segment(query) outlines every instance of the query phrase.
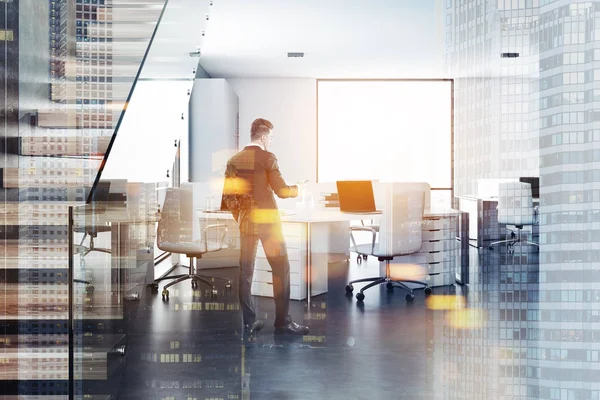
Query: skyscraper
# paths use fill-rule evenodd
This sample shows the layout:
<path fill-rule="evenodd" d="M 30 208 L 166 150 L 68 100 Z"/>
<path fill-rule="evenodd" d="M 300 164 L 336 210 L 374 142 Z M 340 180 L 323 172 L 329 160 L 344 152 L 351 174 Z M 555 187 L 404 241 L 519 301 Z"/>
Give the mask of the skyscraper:
<path fill-rule="evenodd" d="M 61 395 L 67 393 L 68 365 L 67 351 L 68 289 L 68 207 L 85 202 L 140 64 L 165 1 L 77 0 L 12 0 L 0 2 L 0 24 L 0 52 L 9 56 L 2 59 L 1 87 L 10 89 L 0 101 L 0 111 L 7 124 L 3 124 L 0 161 L 1 231 L 1 274 L 3 303 L 0 327 L 3 363 L 0 367 L 0 392 L 10 395 L 23 394 Z"/>
<path fill-rule="evenodd" d="M 458 160 L 465 160 L 455 169 L 458 194 L 475 194 L 478 178 L 517 178 L 521 176 L 540 176 L 540 222 L 539 291 L 527 289 L 526 330 L 519 333 L 521 343 L 508 343 L 502 351 L 511 350 L 513 359 L 518 348 L 520 361 L 513 363 L 510 378 L 506 368 L 497 371 L 487 370 L 487 378 L 503 383 L 505 390 L 494 393 L 499 398 L 598 399 L 600 377 L 597 372 L 599 331 L 596 326 L 599 318 L 597 258 L 600 239 L 598 233 L 598 168 L 596 164 L 600 135 L 597 127 L 596 82 L 600 77 L 596 72 L 595 61 L 600 53 L 599 8 L 595 2 L 560 0 L 446 1 L 446 60 L 449 71 L 456 79 L 455 131 Z M 510 289 L 523 291 L 523 277 L 518 289 L 514 280 L 505 294 L 502 285 L 508 283 L 500 274 L 500 296 L 506 296 Z M 499 312 L 507 318 L 509 309 L 500 298 Z M 511 336 L 499 326 L 500 337 Z"/>

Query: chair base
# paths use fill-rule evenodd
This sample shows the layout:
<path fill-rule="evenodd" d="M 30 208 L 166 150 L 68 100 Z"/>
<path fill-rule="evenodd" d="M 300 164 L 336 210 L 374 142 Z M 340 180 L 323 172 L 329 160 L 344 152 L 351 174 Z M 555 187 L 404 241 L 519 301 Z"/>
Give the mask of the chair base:
<path fill-rule="evenodd" d="M 502 240 L 490 243 L 489 248 L 492 251 L 496 245 L 500 244 L 507 243 L 508 254 L 514 254 L 514 245 L 518 243 L 521 245 L 526 244 L 532 245 L 539 248 L 539 244 L 531 241 L 521 239 L 521 229 L 518 229 L 519 232 L 517 236 L 513 231 L 511 234 L 511 239 Z"/>
<path fill-rule="evenodd" d="M 387 276 L 383 277 L 378 277 L 364 278 L 350 281 L 346 287 L 346 293 L 350 294 L 354 291 L 353 284 L 355 283 L 366 282 L 370 282 L 370 283 L 361 288 L 359 292 L 356 294 L 356 298 L 360 303 L 365 299 L 364 291 L 372 287 L 385 283 L 388 290 L 393 290 L 394 287 L 398 287 L 408 292 L 405 297 L 407 302 L 412 302 L 414 299 L 414 289 L 409 287 L 404 283 L 409 283 L 422 285 L 426 295 L 430 295 L 433 291 L 425 282 L 413 280 L 395 280 Z"/>
<path fill-rule="evenodd" d="M 93 282 L 83 280 L 75 279 L 73 279 L 73 282 L 76 283 L 82 283 L 86 285 L 85 288 L 87 294 L 91 295 L 93 294 L 95 289 L 92 283 Z"/>
<path fill-rule="evenodd" d="M 84 232 L 84 235 L 79 245 L 78 249 L 81 254 L 83 257 L 93 251 L 103 252 L 104 253 L 111 254 L 111 249 L 97 248 L 94 245 L 94 240 L 97 236 L 97 233 L 92 233 Z M 83 244 L 85 240 L 88 235 L 90 236 L 90 246 L 88 247 L 84 246 Z M 85 251 L 80 251 L 83 250 Z"/>
<path fill-rule="evenodd" d="M 189 256 L 190 266 L 180 266 L 189 269 L 188 274 L 169 275 L 172 271 L 180 265 L 177 264 L 172 267 L 166 272 L 158 278 L 154 280 L 152 284 L 150 285 L 154 291 L 158 291 L 159 282 L 170 279 L 174 280 L 164 285 L 162 292 L 162 298 L 165 302 L 169 300 L 169 292 L 168 288 L 178 283 L 188 280 L 192 281 L 191 285 L 193 289 L 198 288 L 198 282 L 204 283 L 211 288 L 211 295 L 215 297 L 218 293 L 217 289 L 213 282 L 216 280 L 226 281 L 225 288 L 227 289 L 231 289 L 231 280 L 223 277 L 202 275 L 195 273 L 195 268 L 193 264 L 193 258 Z"/>

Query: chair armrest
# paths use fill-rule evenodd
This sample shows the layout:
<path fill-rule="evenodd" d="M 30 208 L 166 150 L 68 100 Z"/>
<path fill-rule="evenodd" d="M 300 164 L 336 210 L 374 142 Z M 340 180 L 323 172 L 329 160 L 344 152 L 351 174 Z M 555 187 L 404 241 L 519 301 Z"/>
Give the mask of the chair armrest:
<path fill-rule="evenodd" d="M 376 238 L 377 230 L 373 228 L 369 227 L 359 226 L 351 226 L 349 229 L 350 238 L 354 248 L 356 249 L 357 247 L 355 240 L 353 236 L 353 231 L 362 231 L 371 232 L 372 234 L 372 239 L 371 254 L 375 253 L 374 252 L 374 248 L 376 243 Z"/>
<path fill-rule="evenodd" d="M 204 236 L 203 234 L 205 248 L 208 249 L 207 232 L 209 230 L 217 230 L 220 228 L 224 228 L 223 233 L 221 236 L 219 244 L 219 249 L 222 249 L 228 231 L 227 226 L 226 224 L 209 224 L 211 225 L 207 225 L 203 228 Z"/>
<path fill-rule="evenodd" d="M 204 231 L 208 230 L 209 229 L 213 229 L 222 227 L 227 228 L 227 225 L 225 224 L 209 224 L 211 225 L 207 225 L 204 227 Z"/>
<path fill-rule="evenodd" d="M 375 228 L 366 226 L 352 226 L 348 229 L 351 231 L 361 231 L 376 232 L 377 230 Z"/>

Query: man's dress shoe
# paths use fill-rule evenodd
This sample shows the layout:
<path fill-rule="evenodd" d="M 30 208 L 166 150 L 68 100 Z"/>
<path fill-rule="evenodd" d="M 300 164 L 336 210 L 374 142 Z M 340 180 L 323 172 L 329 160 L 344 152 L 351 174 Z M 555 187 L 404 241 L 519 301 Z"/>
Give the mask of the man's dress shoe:
<path fill-rule="evenodd" d="M 264 326 L 264 322 L 260 320 L 256 320 L 254 323 L 250 324 L 245 324 L 244 327 L 244 332 L 251 335 L 261 330 Z"/>
<path fill-rule="evenodd" d="M 300 325 L 294 322 L 291 322 L 287 324 L 282 326 L 275 326 L 275 333 L 281 333 L 298 334 L 305 335 L 309 333 L 309 327 L 301 325 Z"/>

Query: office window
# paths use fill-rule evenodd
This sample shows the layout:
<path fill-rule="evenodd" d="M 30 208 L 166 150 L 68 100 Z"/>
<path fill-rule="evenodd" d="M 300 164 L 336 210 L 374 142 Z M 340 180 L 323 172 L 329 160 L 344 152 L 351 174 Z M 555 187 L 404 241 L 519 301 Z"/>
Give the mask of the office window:
<path fill-rule="evenodd" d="M 325 182 L 358 179 L 405 182 L 425 181 L 433 188 L 450 188 L 452 173 L 451 159 L 452 135 L 452 83 L 448 81 L 393 80 L 387 81 L 337 81 L 319 80 L 318 85 L 318 181 Z"/>

